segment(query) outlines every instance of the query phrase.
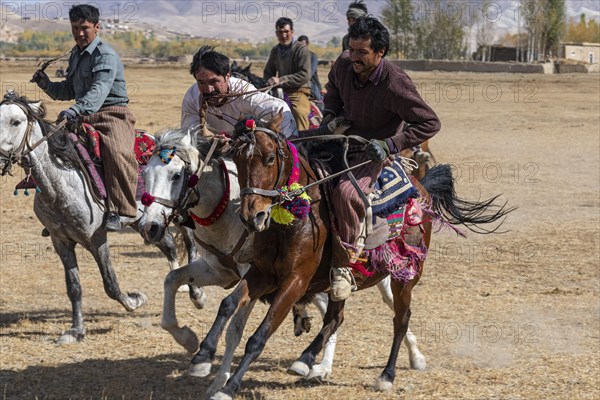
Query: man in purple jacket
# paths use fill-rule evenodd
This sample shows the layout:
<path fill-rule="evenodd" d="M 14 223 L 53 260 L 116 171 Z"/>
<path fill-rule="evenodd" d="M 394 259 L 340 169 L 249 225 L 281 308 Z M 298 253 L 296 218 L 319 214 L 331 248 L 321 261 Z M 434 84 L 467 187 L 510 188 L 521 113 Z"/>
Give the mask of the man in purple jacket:
<path fill-rule="evenodd" d="M 373 162 L 352 171 L 363 193 L 369 194 L 388 157 L 402 150 L 416 146 L 431 138 L 440 130 L 441 124 L 436 114 L 425 102 L 418 93 L 416 87 L 407 74 L 396 65 L 384 59 L 389 47 L 389 32 L 375 17 L 359 17 L 349 29 L 349 50 L 344 52 L 336 61 L 329 74 L 326 94 L 324 98 L 324 125 L 335 117 L 342 116 L 352 124 L 346 135 L 358 135 L 370 141 L 366 146 L 351 142 L 348 160 L 350 166 L 369 160 Z M 366 212 L 365 203 L 345 174 L 334 190 L 333 203 L 338 233 L 351 258 L 361 252 L 357 245 Z M 330 295 L 333 300 L 342 300 L 348 297 L 351 291 L 351 274 L 347 265 L 334 265 L 332 273 L 332 287 Z"/>

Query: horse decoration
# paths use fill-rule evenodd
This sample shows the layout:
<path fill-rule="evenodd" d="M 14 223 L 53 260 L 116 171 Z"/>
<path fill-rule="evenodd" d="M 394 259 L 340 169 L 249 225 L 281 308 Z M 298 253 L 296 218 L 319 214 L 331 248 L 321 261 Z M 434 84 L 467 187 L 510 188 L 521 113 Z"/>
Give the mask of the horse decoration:
<path fill-rule="evenodd" d="M 32 102 L 9 91 L 0 104 L 0 166 L 2 175 L 10 174 L 14 163 L 25 169 L 27 178 L 19 185 L 24 186 L 35 185 L 34 213 L 50 233 L 53 246 L 64 266 L 68 294 L 72 307 L 72 326 L 58 337 L 58 343 L 70 343 L 83 340 L 85 332 L 82 304 L 82 293 L 75 250 L 76 243 L 91 252 L 100 270 L 106 294 L 118 302 L 128 311 L 133 311 L 147 302 L 146 296 L 138 291 L 122 292 L 112 267 L 107 234 L 103 227 L 105 213 L 102 203 L 94 192 L 93 184 L 76 150 L 77 146 L 68 132 L 60 127 L 54 127 L 44 119 L 46 111 L 41 102 Z M 172 269 L 178 267 L 177 250 L 173 237 L 169 234 L 156 244 L 167 258 Z M 193 243 L 188 234 L 188 257 L 193 260 L 196 256 Z M 202 291 L 194 290 L 199 302 L 204 295 Z M 137 228 L 137 219 L 131 223 L 133 228 Z"/>
<path fill-rule="evenodd" d="M 163 311 L 161 326 L 169 332 L 177 342 L 190 352 L 198 350 L 199 341 L 195 333 L 187 326 L 180 328 L 175 311 L 175 292 L 181 284 L 192 282 L 199 286 L 213 285 L 228 288 L 236 284 L 250 267 L 252 259 L 253 236 L 247 234 L 237 212 L 240 205 L 240 191 L 235 164 L 231 160 L 222 158 L 215 146 L 216 139 L 207 139 L 190 131 L 170 130 L 156 138 L 156 148 L 144 172 L 146 191 L 143 198 L 145 211 L 140 223 L 140 231 L 147 241 L 153 243 L 159 241 L 167 229 L 168 221 L 178 214 L 185 218 L 188 213 L 195 223 L 194 234 L 200 246 L 206 250 L 203 255 L 192 263 L 169 273 L 165 279 Z M 252 306 L 235 314 L 230 324 L 234 329 L 227 329 L 226 348 L 222 364 L 208 392 L 215 392 L 223 386 L 228 378 L 234 351 L 238 343 Z M 311 378 L 324 378 L 331 375 L 336 339 L 334 334 L 326 344 L 322 363 L 313 365 L 311 370 L 296 371 Z M 216 351 L 214 347 L 211 353 L 196 354 L 188 373 L 194 376 L 203 377 L 209 374 Z M 409 330 L 405 342 L 409 351 L 411 368 L 425 369 L 425 358 L 418 349 L 414 335 Z M 295 305 L 296 317 L 296 336 L 308 330 L 305 303 L 299 303 Z M 392 300 L 389 279 L 384 279 L 378 286 L 384 300 L 391 307 Z M 323 315 L 327 307 L 327 295 L 321 293 L 314 297 L 313 302 Z M 172 157 L 164 158 L 167 150 Z"/>
<path fill-rule="evenodd" d="M 330 283 L 329 273 L 333 255 L 337 250 L 325 188 L 300 147 L 295 158 L 292 143 L 279 133 L 279 126 L 275 120 L 269 127 L 240 130 L 232 145 L 232 155 L 237 168 L 241 191 L 240 216 L 249 231 L 254 232 L 254 264 L 231 294 L 223 300 L 216 319 L 200 349 L 200 353 L 213 348 L 229 316 L 267 294 L 271 297 L 271 304 L 265 317 L 246 345 L 245 352 L 237 368 L 224 386 L 212 399 L 231 399 L 240 389 L 242 378 L 252 363 L 261 353 L 268 339 L 277 329 L 294 304 L 306 295 L 328 290 Z M 421 243 L 427 248 L 430 242 L 432 224 L 435 220 L 452 225 L 462 224 L 475 230 L 480 224 L 497 222 L 513 210 L 493 204 L 497 197 L 481 202 L 472 202 L 458 198 L 453 187 L 453 178 L 449 166 L 441 165 L 430 170 L 421 183 L 413 181 L 418 194 L 418 204 L 425 205 L 405 212 L 408 226 L 403 228 L 407 245 L 417 246 Z M 395 366 L 400 345 L 408 329 L 411 312 L 410 303 L 412 290 L 423 272 L 424 256 L 417 259 L 417 273 L 411 278 L 400 276 L 391 280 L 394 309 L 394 336 L 388 362 L 376 382 L 377 390 L 391 390 L 395 375 Z M 296 362 L 310 369 L 323 345 L 343 321 L 344 301 L 329 301 L 321 331 Z M 291 224 L 270 223 L 274 203 L 291 202 L 304 192 L 311 198 L 308 216 L 296 218 Z M 370 260 L 364 260 L 364 273 L 354 271 L 354 277 L 359 290 L 372 286 L 396 269 L 395 265 L 389 265 L 386 270 L 371 267 Z M 300 189 L 283 194 L 282 186 L 288 184 L 291 176 L 295 176 Z M 395 257 L 390 257 L 390 264 L 394 262 Z"/>
<path fill-rule="evenodd" d="M 234 61 L 231 66 L 231 75 L 239 78 L 251 83 L 255 87 L 259 89 L 264 88 L 268 86 L 264 79 L 254 74 L 250 71 L 252 63 L 248 64 L 246 67 L 242 68 L 238 66 L 237 61 Z M 312 99 L 310 101 L 310 109 L 308 117 L 309 123 L 309 129 L 315 129 L 319 127 L 323 118 L 323 116 L 321 111 Z M 285 93 L 280 89 L 274 88 L 269 91 L 269 94 L 285 101 L 291 107 L 289 99 Z"/>

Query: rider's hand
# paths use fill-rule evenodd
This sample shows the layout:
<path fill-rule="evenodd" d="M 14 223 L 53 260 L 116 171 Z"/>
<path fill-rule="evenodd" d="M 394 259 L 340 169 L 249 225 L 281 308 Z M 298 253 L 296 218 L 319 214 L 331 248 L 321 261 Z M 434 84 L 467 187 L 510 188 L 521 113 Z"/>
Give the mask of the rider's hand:
<path fill-rule="evenodd" d="M 388 144 L 383 140 L 371 139 L 365 147 L 365 150 L 369 159 L 377 162 L 381 162 L 387 158 L 390 154 L 390 150 Z"/>
<path fill-rule="evenodd" d="M 69 108 L 59 113 L 57 121 L 67 120 L 68 123 L 75 122 L 77 118 L 77 113 L 71 109 Z"/>
<path fill-rule="evenodd" d="M 31 82 L 35 82 L 42 90 L 46 90 L 50 82 L 50 80 L 48 76 L 45 72 L 41 70 L 37 70 L 33 75 L 31 79 Z"/>
<path fill-rule="evenodd" d="M 342 117 L 336 117 L 331 119 L 326 124 L 324 120 L 318 130 L 318 134 L 327 135 L 334 134 L 341 135 L 345 133 L 351 126 L 351 121 L 346 120 Z"/>
<path fill-rule="evenodd" d="M 280 83 L 280 81 L 279 77 L 274 77 L 276 76 L 269 78 L 269 80 L 267 82 L 268 85 L 276 85 Z"/>

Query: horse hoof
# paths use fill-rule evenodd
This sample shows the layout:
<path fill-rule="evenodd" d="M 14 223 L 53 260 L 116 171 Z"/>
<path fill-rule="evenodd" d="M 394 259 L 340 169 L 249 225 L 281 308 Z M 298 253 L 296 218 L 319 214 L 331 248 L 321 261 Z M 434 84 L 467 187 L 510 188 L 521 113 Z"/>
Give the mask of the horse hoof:
<path fill-rule="evenodd" d="M 207 390 L 207 394 L 209 395 L 213 395 L 224 387 L 227 381 L 231 375 L 229 372 L 222 375 L 217 374 L 217 376 L 213 382 Z"/>
<path fill-rule="evenodd" d="M 233 397 L 227 394 L 221 392 L 217 392 L 210 397 L 210 400 L 232 400 L 233 398 Z"/>
<path fill-rule="evenodd" d="M 316 363 L 311 369 L 309 373 L 306 377 L 307 380 L 311 380 L 318 381 L 325 380 L 331 377 L 331 371 L 328 371 L 320 365 Z"/>
<path fill-rule="evenodd" d="M 184 285 L 180 286 L 177 290 L 177 292 L 184 293 L 186 293 L 190 291 L 188 285 Z"/>
<path fill-rule="evenodd" d="M 84 333 L 76 331 L 76 330 L 71 329 L 64 332 L 62 332 L 58 339 L 57 338 L 56 343 L 60 345 L 73 344 L 82 341 L 84 337 Z"/>
<path fill-rule="evenodd" d="M 379 377 L 376 381 L 374 385 L 374 389 L 378 391 L 385 392 L 391 391 L 393 387 L 393 383 Z"/>
<path fill-rule="evenodd" d="M 287 370 L 288 374 L 293 375 L 297 375 L 305 377 L 309 374 L 310 370 L 307 364 L 304 363 L 300 361 L 295 361 Z"/>
<path fill-rule="evenodd" d="M 203 309 L 205 305 L 207 298 L 207 296 L 205 292 L 202 288 L 194 287 L 190 287 L 190 298 L 192 302 L 197 309 Z"/>
<path fill-rule="evenodd" d="M 209 375 L 211 370 L 211 363 L 200 363 L 196 364 L 192 364 L 189 369 L 188 371 L 188 375 L 193 377 L 197 377 L 201 378 L 205 377 Z"/>
<path fill-rule="evenodd" d="M 410 360 L 410 363 L 411 369 L 416 370 L 425 370 L 426 368 L 426 361 L 425 357 L 421 354 L 413 356 Z"/>
<path fill-rule="evenodd" d="M 126 310 L 130 312 L 133 311 L 147 303 L 147 297 L 144 293 L 140 292 L 128 292 L 123 304 Z"/>

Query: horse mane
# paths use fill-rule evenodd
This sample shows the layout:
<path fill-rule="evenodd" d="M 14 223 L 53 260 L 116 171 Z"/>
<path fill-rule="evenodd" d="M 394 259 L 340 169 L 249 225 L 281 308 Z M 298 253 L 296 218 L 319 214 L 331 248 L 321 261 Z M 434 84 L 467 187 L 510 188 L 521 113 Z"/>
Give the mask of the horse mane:
<path fill-rule="evenodd" d="M 80 164 L 79 157 L 75 149 L 69 136 L 69 132 L 61 128 L 48 138 L 49 154 L 62 160 L 65 165 L 71 168 L 79 168 Z M 42 102 L 37 110 L 29 105 L 34 102 L 30 100 L 25 96 L 16 96 L 16 95 L 7 100 L 2 103 L 13 103 L 18 105 L 26 112 L 27 118 L 32 120 L 38 123 L 44 137 L 53 128 L 52 123 L 45 119 L 46 115 L 46 107 Z"/>

